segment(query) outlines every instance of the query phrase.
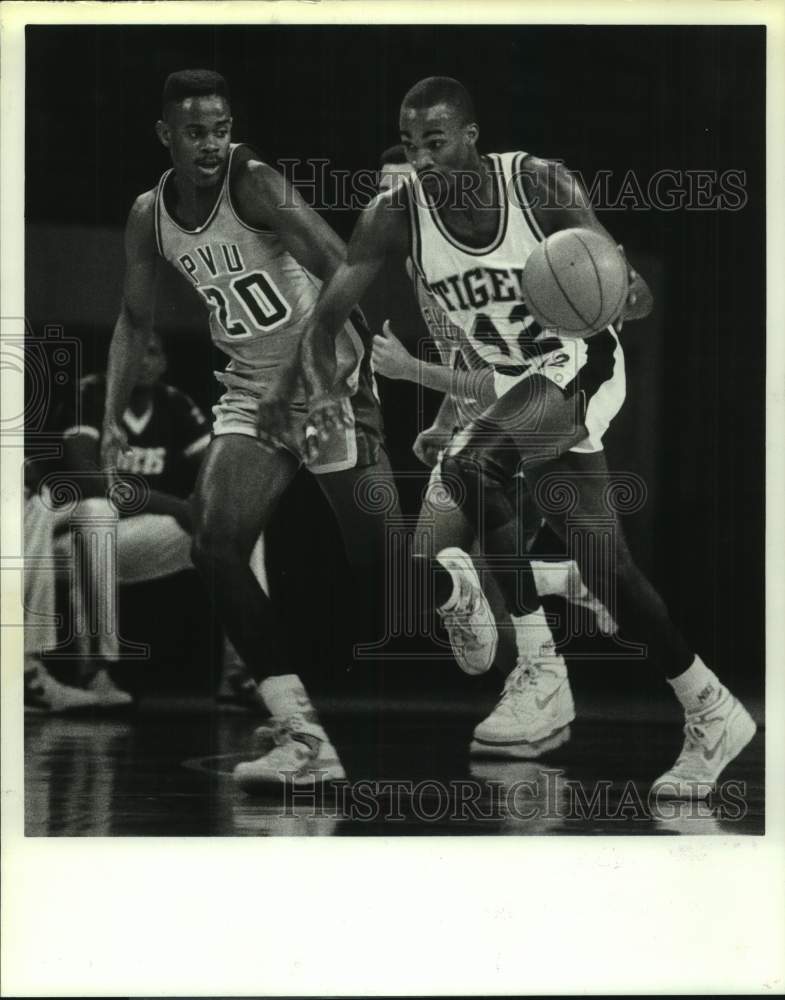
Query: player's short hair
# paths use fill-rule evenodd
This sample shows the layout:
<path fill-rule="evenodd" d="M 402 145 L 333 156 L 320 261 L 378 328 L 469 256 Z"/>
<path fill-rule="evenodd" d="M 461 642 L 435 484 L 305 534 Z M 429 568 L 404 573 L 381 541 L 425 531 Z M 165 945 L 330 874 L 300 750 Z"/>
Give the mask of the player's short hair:
<path fill-rule="evenodd" d="M 441 104 L 445 104 L 452 108 L 459 116 L 463 125 L 476 121 L 476 117 L 473 100 L 465 87 L 457 80 L 447 77 L 430 77 L 417 82 L 404 96 L 401 107 L 419 110 Z"/>
<path fill-rule="evenodd" d="M 404 148 L 402 144 L 397 144 L 385 150 L 381 155 L 379 163 L 380 168 L 390 165 L 402 165 L 408 162 Z"/>
<path fill-rule="evenodd" d="M 222 97 L 229 101 L 229 90 L 225 78 L 216 72 L 206 69 L 188 69 L 172 72 L 166 79 L 163 90 L 162 105 L 164 116 L 169 105 L 173 103 L 178 103 L 190 97 L 217 95 Z"/>

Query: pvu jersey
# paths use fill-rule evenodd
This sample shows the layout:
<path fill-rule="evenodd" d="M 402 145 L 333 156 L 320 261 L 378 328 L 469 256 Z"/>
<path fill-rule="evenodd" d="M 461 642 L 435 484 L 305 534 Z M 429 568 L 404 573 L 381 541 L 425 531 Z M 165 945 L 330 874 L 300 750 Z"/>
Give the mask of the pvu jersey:
<path fill-rule="evenodd" d="M 233 143 L 222 188 L 210 215 L 202 226 L 190 231 L 178 223 L 167 209 L 167 196 L 174 177 L 171 169 L 162 176 L 157 187 L 155 202 L 155 229 L 158 252 L 197 289 L 209 310 L 209 324 L 213 342 L 231 359 L 221 380 L 230 385 L 254 390 L 276 383 L 279 370 L 294 361 L 302 335 L 318 297 L 322 283 L 291 256 L 275 232 L 251 227 L 241 219 L 232 202 L 230 184 L 232 165 L 238 146 Z M 337 343 L 339 362 L 346 357 L 361 358 L 363 351 L 362 340 L 353 326 L 348 323 Z"/>

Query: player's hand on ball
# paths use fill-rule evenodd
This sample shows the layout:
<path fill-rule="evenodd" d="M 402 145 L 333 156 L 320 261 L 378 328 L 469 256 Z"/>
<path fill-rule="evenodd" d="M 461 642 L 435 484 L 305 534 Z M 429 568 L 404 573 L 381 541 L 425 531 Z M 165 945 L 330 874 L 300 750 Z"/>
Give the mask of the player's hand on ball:
<path fill-rule="evenodd" d="M 638 300 L 638 296 L 634 286 L 638 278 L 637 272 L 631 267 L 627 261 L 626 255 L 623 245 L 619 244 L 618 249 L 627 263 L 628 281 L 628 293 L 618 318 L 614 322 L 614 326 L 617 332 L 620 332 L 623 326 L 626 315 L 633 310 L 636 305 Z"/>
<path fill-rule="evenodd" d="M 395 335 L 392 330 L 389 319 L 383 323 L 383 335 L 377 335 L 373 337 L 372 358 L 374 369 L 380 374 L 391 379 L 397 379 L 416 380 L 417 361 Z"/>
<path fill-rule="evenodd" d="M 417 437 L 413 446 L 413 452 L 422 463 L 431 468 L 435 466 L 439 459 L 439 455 L 447 446 L 452 436 L 452 432 L 443 428 L 433 426 L 421 432 Z"/>

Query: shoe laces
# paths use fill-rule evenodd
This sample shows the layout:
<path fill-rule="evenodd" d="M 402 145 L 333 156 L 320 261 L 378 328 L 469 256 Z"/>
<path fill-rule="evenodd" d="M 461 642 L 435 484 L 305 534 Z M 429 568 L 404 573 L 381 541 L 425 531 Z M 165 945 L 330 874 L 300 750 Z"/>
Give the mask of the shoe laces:
<path fill-rule="evenodd" d="M 274 741 L 280 747 L 285 747 L 295 742 L 301 745 L 311 752 L 316 752 L 321 741 L 319 737 L 305 731 L 307 724 L 303 714 L 296 713 L 283 719 L 274 719 L 272 727 Z"/>
<path fill-rule="evenodd" d="M 542 710 L 537 706 L 533 694 L 541 688 L 544 671 L 550 675 L 551 671 L 545 671 L 543 663 L 538 660 L 531 660 L 527 657 L 519 657 L 516 667 L 508 677 L 499 704 L 520 717 L 529 716 L 539 716 Z M 554 688 L 561 684 L 563 679 L 553 674 Z"/>
<path fill-rule="evenodd" d="M 303 722 L 302 718 L 298 715 L 293 715 L 283 718 L 275 718 L 272 720 L 272 728 L 274 741 L 280 745 L 290 742 L 291 736 L 298 729 L 298 724 Z"/>
<path fill-rule="evenodd" d="M 539 672 L 534 664 L 529 661 L 519 660 L 516 667 L 507 678 L 497 709 L 518 716 L 530 714 L 532 709 L 531 700 L 525 696 L 536 689 L 539 678 Z"/>
<path fill-rule="evenodd" d="M 531 661 L 525 660 L 518 663 L 507 679 L 504 689 L 504 696 L 509 696 L 516 693 L 520 693 L 528 689 L 536 687 L 539 679 L 539 671 Z"/>
<path fill-rule="evenodd" d="M 685 736 L 685 748 L 694 749 L 699 749 L 706 739 L 706 732 L 704 727 L 698 722 L 692 722 L 688 720 L 685 724 L 684 730 Z"/>
<path fill-rule="evenodd" d="M 450 631 L 450 638 L 457 645 L 463 648 L 479 645 L 479 637 L 476 630 L 472 625 L 472 617 L 476 610 L 476 602 L 470 597 L 462 607 L 460 600 L 454 609 L 440 612 L 445 627 Z"/>
<path fill-rule="evenodd" d="M 712 730 L 720 729 L 724 726 L 726 715 L 723 710 L 727 703 L 725 697 L 721 695 L 710 706 L 704 706 L 700 711 L 686 714 L 684 729 L 685 739 L 685 750 L 690 744 L 690 749 L 697 749 L 709 745 L 712 739 Z"/>
<path fill-rule="evenodd" d="M 691 774 L 695 766 L 695 753 L 699 754 L 702 759 L 702 751 L 708 747 L 709 743 L 705 722 L 715 720 L 704 720 L 702 716 L 697 719 L 686 718 L 684 729 L 685 740 L 681 751 L 671 771 L 678 776 L 683 769 L 685 773 Z"/>

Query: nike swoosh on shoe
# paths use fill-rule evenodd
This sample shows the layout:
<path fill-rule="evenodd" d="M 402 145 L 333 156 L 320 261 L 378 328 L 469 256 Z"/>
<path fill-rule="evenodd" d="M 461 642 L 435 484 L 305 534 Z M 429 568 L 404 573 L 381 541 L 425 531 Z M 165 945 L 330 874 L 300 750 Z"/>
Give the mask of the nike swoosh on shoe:
<path fill-rule="evenodd" d="M 542 699 L 535 695 L 535 703 L 538 709 L 541 710 L 545 709 L 550 702 L 555 698 L 559 691 L 559 687 L 556 687 L 548 696 Z"/>

